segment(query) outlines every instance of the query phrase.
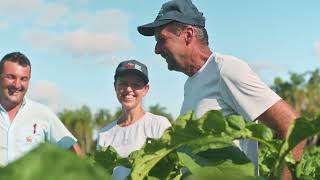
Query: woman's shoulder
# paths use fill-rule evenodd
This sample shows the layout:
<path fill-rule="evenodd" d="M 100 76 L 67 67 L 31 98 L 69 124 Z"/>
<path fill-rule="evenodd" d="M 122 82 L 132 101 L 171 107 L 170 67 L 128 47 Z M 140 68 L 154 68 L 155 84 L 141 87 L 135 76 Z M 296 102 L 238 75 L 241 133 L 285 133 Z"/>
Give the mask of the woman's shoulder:
<path fill-rule="evenodd" d="M 99 134 L 108 132 L 109 131 L 115 127 L 116 127 L 117 123 L 117 120 L 113 120 L 112 122 L 99 130 Z"/>
<path fill-rule="evenodd" d="M 166 117 L 159 115 L 154 114 L 150 112 L 146 112 L 145 119 L 148 122 L 152 124 L 171 124 L 169 120 Z"/>

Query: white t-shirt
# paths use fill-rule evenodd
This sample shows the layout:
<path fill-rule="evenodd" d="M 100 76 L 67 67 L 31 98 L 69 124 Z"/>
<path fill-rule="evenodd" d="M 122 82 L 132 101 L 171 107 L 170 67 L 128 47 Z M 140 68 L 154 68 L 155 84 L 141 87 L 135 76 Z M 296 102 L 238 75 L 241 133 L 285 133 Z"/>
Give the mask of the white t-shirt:
<path fill-rule="evenodd" d="M 97 145 L 97 149 L 104 147 L 112 146 L 117 152 L 121 157 L 127 157 L 132 152 L 140 149 L 144 145 L 147 138 L 160 138 L 166 129 L 171 126 L 171 124 L 168 119 L 162 116 L 151 114 L 153 113 L 146 112 L 144 116 L 139 120 L 132 124 L 128 126 L 124 127 L 117 125 L 117 121 L 113 121 L 112 123 L 101 129 L 98 135 Z"/>
<path fill-rule="evenodd" d="M 139 120 L 129 126 L 123 127 L 117 125 L 117 121 L 113 121 L 112 123 L 101 129 L 98 135 L 97 144 L 97 149 L 100 149 L 104 147 L 112 146 L 117 152 L 121 157 L 128 157 L 131 152 L 138 150 L 144 145 L 147 138 L 153 138 L 157 139 L 161 137 L 166 129 L 171 126 L 171 124 L 168 119 L 162 116 L 151 114 L 153 113 L 146 112 L 144 116 Z M 131 170 L 128 168 L 122 166 L 118 166 L 113 169 L 112 180 L 121 180 L 125 179 L 130 174 Z"/>
<path fill-rule="evenodd" d="M 200 117 L 206 112 L 210 110 L 220 110 L 225 115 L 237 114 L 243 116 L 248 121 L 252 121 L 281 99 L 281 98 L 266 85 L 259 78 L 251 69 L 248 64 L 237 58 L 232 56 L 222 55 L 213 53 L 201 69 L 195 74 L 187 79 L 184 88 L 184 99 L 180 114 L 181 115 L 193 110 L 198 118 Z M 258 164 L 257 143 L 258 142 L 246 140 L 240 140 L 240 142 L 235 142 L 239 147 L 257 167 Z"/>

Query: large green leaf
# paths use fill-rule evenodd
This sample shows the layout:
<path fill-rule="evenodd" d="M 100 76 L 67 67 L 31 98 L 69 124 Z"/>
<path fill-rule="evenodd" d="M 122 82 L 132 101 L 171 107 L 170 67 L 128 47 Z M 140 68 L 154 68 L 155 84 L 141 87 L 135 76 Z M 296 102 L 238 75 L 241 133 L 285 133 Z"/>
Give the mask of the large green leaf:
<path fill-rule="evenodd" d="M 188 169 L 191 173 L 195 172 L 198 168 L 201 168 L 201 166 L 196 162 L 197 161 L 185 153 L 181 152 L 179 152 L 177 153 L 180 161 L 182 165 L 188 168 Z"/>
<path fill-rule="evenodd" d="M 301 161 L 297 166 L 296 171 L 296 175 L 299 179 L 300 178 L 304 176 L 309 176 L 313 178 L 314 179 L 320 179 L 320 147 L 309 147 L 304 150 L 304 153 Z"/>
<path fill-rule="evenodd" d="M 292 161 L 287 163 L 289 163 L 291 168 L 290 168 L 289 169 L 293 172 L 296 170 L 292 168 L 295 168 L 296 164 L 292 158 L 291 150 L 297 145 L 304 140 L 317 134 L 320 132 L 320 116 L 316 119 L 311 121 L 304 118 L 299 118 L 290 126 L 288 131 L 287 136 L 280 150 L 278 159 L 276 162 L 274 167 L 276 176 L 280 177 L 282 172 L 282 166 L 284 162 L 285 161 L 289 160 Z"/>
<path fill-rule="evenodd" d="M 161 139 L 157 140 L 148 140 L 148 143 L 140 150 L 132 154 L 130 158 L 133 162 L 132 174 L 131 175 L 132 179 L 142 179 L 148 176 L 149 171 L 160 161 L 171 152 L 181 149 L 182 147 L 190 150 L 190 152 L 195 153 L 212 149 L 221 148 L 233 145 L 233 140 L 242 136 L 248 136 L 249 131 L 245 129 L 237 131 L 234 136 L 230 136 L 226 131 L 228 127 L 228 123 L 220 111 L 209 111 L 204 116 L 199 119 L 194 119 L 192 112 L 179 117 L 172 127 L 166 131 Z"/>
<path fill-rule="evenodd" d="M 257 180 L 258 178 L 254 176 L 250 176 L 245 175 L 243 170 L 238 168 L 238 167 L 233 165 L 233 163 L 227 162 L 218 166 L 208 166 L 197 169 L 194 173 L 186 178 L 188 180 L 200 180 L 198 179 L 205 180 L 217 179 L 232 180 Z"/>
<path fill-rule="evenodd" d="M 291 150 L 302 141 L 319 133 L 320 133 L 320 116 L 316 119 L 311 121 L 304 118 L 300 118 L 296 120 L 294 124 L 290 127 L 288 132 L 287 137 L 281 150 L 280 155 L 281 156 L 282 156 L 286 153 Z"/>
<path fill-rule="evenodd" d="M 255 177 L 255 167 L 245 155 L 237 148 L 232 146 L 224 148 L 216 149 L 212 149 L 207 151 L 201 152 L 195 155 L 185 154 L 187 153 L 177 152 L 181 163 L 186 167 L 187 167 L 191 174 L 196 175 L 200 169 L 210 167 L 216 172 L 218 171 L 217 176 L 220 172 L 227 173 L 231 176 L 242 177 L 245 179 L 245 177 Z"/>
<path fill-rule="evenodd" d="M 74 153 L 68 152 L 57 147 L 53 145 L 47 144 L 42 144 L 37 148 L 32 151 L 25 156 L 9 165 L 4 168 L 0 169 L 0 179 L 7 180 L 69 180 L 81 180 L 104 179 L 110 179 L 110 175 L 100 166 L 91 166 L 89 162 L 76 156 Z"/>
<path fill-rule="evenodd" d="M 234 115 L 231 115 L 226 118 L 226 119 L 228 123 L 228 125 L 232 128 L 239 130 L 244 129 L 246 125 L 245 121 L 244 121 L 243 117 Z"/>
<path fill-rule="evenodd" d="M 149 173 L 148 179 L 152 176 L 157 178 L 160 179 L 166 179 L 170 180 L 175 179 L 179 179 L 179 176 L 180 178 L 182 174 L 181 169 L 182 166 L 178 156 L 176 152 L 172 152 L 166 156 L 160 161 L 155 166 Z"/>
<path fill-rule="evenodd" d="M 222 113 L 218 111 L 213 110 L 204 114 L 202 117 L 195 121 L 195 124 L 197 124 L 199 129 L 203 130 L 206 133 L 221 134 L 221 133 L 226 131 L 227 125 L 227 123 Z"/>
<path fill-rule="evenodd" d="M 251 123 L 247 123 L 246 128 L 246 129 L 250 131 L 251 132 L 242 137 L 245 138 L 246 138 L 259 141 L 259 142 L 264 144 L 273 152 L 279 152 L 280 146 L 279 148 L 278 142 L 274 142 L 273 137 L 273 133 L 271 129 L 267 127 L 263 124 L 258 124 L 253 122 Z"/>
<path fill-rule="evenodd" d="M 95 151 L 94 155 L 94 159 L 95 163 L 96 163 L 103 167 L 111 174 L 112 174 L 113 170 L 116 166 L 120 166 L 129 167 L 131 166 L 127 158 L 123 158 L 119 156 L 115 149 L 111 146 L 109 146 L 105 149 Z"/>

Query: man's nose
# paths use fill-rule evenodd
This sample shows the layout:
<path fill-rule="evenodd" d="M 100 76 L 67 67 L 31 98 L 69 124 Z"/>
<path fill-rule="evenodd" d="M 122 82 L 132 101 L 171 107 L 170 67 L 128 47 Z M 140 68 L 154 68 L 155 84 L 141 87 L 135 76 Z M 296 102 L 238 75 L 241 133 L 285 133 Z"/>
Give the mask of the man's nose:
<path fill-rule="evenodd" d="M 20 88 L 21 86 L 21 80 L 17 79 L 16 78 L 13 82 L 14 87 L 16 88 Z"/>
<path fill-rule="evenodd" d="M 155 54 L 160 54 L 162 50 L 162 46 L 161 45 L 160 46 L 158 42 L 155 46 Z"/>

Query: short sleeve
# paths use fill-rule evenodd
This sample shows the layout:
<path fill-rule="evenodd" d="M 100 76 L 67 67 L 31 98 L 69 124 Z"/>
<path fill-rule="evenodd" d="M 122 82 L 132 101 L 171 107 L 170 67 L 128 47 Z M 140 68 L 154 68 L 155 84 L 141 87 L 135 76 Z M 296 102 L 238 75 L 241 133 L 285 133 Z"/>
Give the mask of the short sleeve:
<path fill-rule="evenodd" d="M 149 119 L 147 119 L 145 128 L 145 132 L 147 136 L 147 137 L 152 138 L 158 139 L 159 137 L 160 139 L 164 132 L 164 131 L 170 127 L 171 127 L 171 124 L 168 119 L 162 116 L 154 115 L 150 113 L 148 116 Z"/>
<path fill-rule="evenodd" d="M 114 136 L 114 132 L 118 132 L 113 129 L 115 128 L 117 124 L 117 120 L 114 120 L 109 124 L 99 130 L 97 137 L 97 141 L 96 148 L 97 150 L 101 150 L 102 148 L 107 147 L 110 145 L 111 142 L 109 138 Z"/>
<path fill-rule="evenodd" d="M 220 91 L 224 101 L 235 110 L 238 114 L 244 116 L 245 120 L 253 121 L 274 104 L 281 98 L 264 83 L 260 79 L 252 70 L 246 63 L 236 58 L 232 58 L 230 59 L 224 60 L 220 68 L 221 81 L 220 82 Z"/>
<path fill-rule="evenodd" d="M 73 144 L 77 142 L 76 138 L 72 135 L 69 131 L 60 120 L 53 112 L 49 111 L 48 112 L 48 113 L 50 121 L 50 127 L 49 142 L 52 143 L 56 144 L 60 147 L 64 149 L 69 149 Z"/>

